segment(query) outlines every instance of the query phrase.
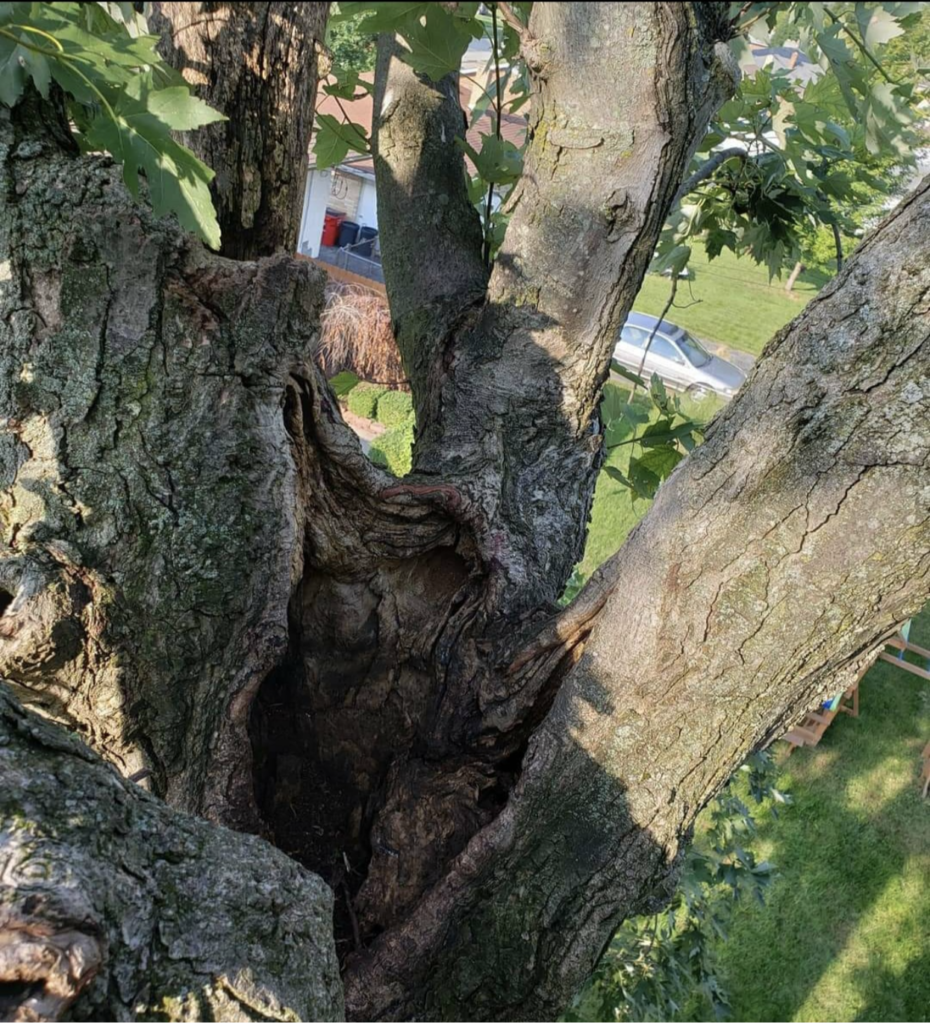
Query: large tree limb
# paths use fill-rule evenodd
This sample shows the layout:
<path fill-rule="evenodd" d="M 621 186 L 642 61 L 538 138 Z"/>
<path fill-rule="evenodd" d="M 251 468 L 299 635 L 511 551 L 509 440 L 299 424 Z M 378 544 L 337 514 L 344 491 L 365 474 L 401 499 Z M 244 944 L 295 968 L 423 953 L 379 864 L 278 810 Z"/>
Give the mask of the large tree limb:
<path fill-rule="evenodd" d="M 461 483 L 492 581 L 491 606 L 515 616 L 557 598 L 582 549 L 586 518 L 601 455 L 597 407 L 616 333 L 638 290 L 669 205 L 708 118 L 733 87 L 732 67 L 716 41 L 725 27 L 721 5 L 638 4 L 542 4 L 534 8 L 529 29 L 549 56 L 534 78 L 525 171 L 509 204 L 510 224 L 491 278 L 486 305 L 460 325 L 432 369 L 430 404 L 421 423 L 414 470 Z"/>
<path fill-rule="evenodd" d="M 870 658 L 875 647 L 927 601 L 930 586 L 930 178 L 857 252 L 844 270 L 769 346 L 743 390 L 715 422 L 705 443 L 664 483 L 650 512 L 605 571 L 618 582 L 524 759 L 523 774 L 504 812 L 475 838 L 402 929 L 386 934 L 347 979 L 350 1014 L 355 1017 L 436 1015 L 466 1008 L 474 1017 L 557 1016 L 620 920 L 640 907 L 673 868 L 696 814 L 751 749 L 777 734 L 793 714 L 846 684 Z"/>
<path fill-rule="evenodd" d="M 261 840 L 237 834 L 174 811 L 118 775 L 87 748 L 55 726 L 22 709 L 0 683 L 0 1018 L 19 1021 L 84 1020 L 342 1020 L 342 991 L 332 938 L 332 895 L 322 881 Z"/>

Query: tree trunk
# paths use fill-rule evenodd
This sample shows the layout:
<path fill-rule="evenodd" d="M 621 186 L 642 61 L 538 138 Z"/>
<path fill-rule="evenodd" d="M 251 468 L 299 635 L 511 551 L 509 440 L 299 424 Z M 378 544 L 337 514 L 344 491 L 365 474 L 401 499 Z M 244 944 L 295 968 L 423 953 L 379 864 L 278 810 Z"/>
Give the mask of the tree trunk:
<path fill-rule="evenodd" d="M 0 689 L 0 878 L 0 1019 L 17 1021 L 80 1020 L 342 1020 L 342 991 L 331 933 L 332 894 L 318 878 L 258 838 L 238 835 L 175 812 L 119 776 L 79 742 L 20 706 Z"/>
<path fill-rule="evenodd" d="M 233 824 L 258 824 L 252 797 L 246 721 L 253 694 L 288 649 L 288 596 L 302 569 L 303 504 L 282 405 L 311 360 L 324 277 L 309 264 L 278 255 L 256 263 L 234 263 L 208 254 L 168 220 L 157 222 L 125 192 L 108 160 L 73 157 L 10 121 L 3 123 L 3 202 L 0 213 L 5 253 L 0 354 L 0 527 L 6 552 L 0 563 L 0 585 L 13 599 L 2 618 L 0 672 L 23 694 L 81 734 L 126 774 L 148 770 L 153 788 L 176 806 Z"/>
<path fill-rule="evenodd" d="M 794 287 L 800 275 L 803 271 L 805 266 L 798 260 L 790 273 L 785 285 L 785 291 L 790 295 L 792 295 Z"/>
<path fill-rule="evenodd" d="M 930 594 L 930 438 L 927 413 L 930 184 L 894 215 L 819 298 L 771 344 L 742 392 L 662 489 L 647 519 L 566 611 L 554 605 L 580 549 L 604 437 L 596 409 L 614 338 L 638 289 L 668 208 L 708 119 L 733 84 L 725 47 L 727 4 L 535 4 L 527 36 L 534 76 L 527 172 L 512 202 L 509 234 L 484 294 L 479 235 L 463 199 L 453 95 L 383 58 L 377 162 L 385 250 L 406 268 L 388 279 L 393 316 L 419 413 L 414 473 L 399 482 L 368 462 L 312 363 L 323 275 L 284 255 L 238 264 L 213 255 L 131 202 L 107 160 L 71 157 L 15 120 L 2 125 L 0 384 L 0 524 L 7 547 L 0 571 L 10 601 L 0 620 L 0 672 L 28 702 L 80 732 L 125 774 L 149 771 L 151 788 L 177 806 L 230 824 L 263 829 L 283 851 L 321 874 L 335 891 L 335 929 L 350 1013 L 356 1019 L 557 1017 L 623 916 L 649 906 L 669 884 L 695 815 L 747 752 L 850 672 Z M 442 196 L 443 274 L 397 240 L 426 191 Z"/>
<path fill-rule="evenodd" d="M 154 3 L 149 27 L 163 36 L 163 56 L 181 72 L 199 97 L 227 116 L 227 120 L 192 132 L 180 133 L 182 143 L 193 150 L 217 174 L 211 187 L 222 235 L 222 255 L 243 261 L 296 250 L 308 170 L 308 151 L 316 97 L 317 63 L 328 14 L 329 2 L 216 2 Z"/>

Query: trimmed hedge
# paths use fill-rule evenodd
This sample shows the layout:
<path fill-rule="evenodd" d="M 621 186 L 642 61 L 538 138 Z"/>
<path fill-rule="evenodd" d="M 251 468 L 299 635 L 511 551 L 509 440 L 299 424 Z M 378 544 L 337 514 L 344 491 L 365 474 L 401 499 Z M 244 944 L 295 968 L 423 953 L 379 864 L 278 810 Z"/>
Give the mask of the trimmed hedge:
<path fill-rule="evenodd" d="M 411 394 L 401 391 L 389 391 L 378 399 L 376 414 L 378 421 L 389 427 L 401 425 L 413 417 L 413 406 Z"/>
<path fill-rule="evenodd" d="M 411 454 L 414 437 L 414 419 L 410 418 L 400 425 L 392 427 L 383 434 L 371 441 L 369 455 L 372 462 L 386 468 L 396 476 L 400 477 L 409 473 L 412 465 Z"/>
<path fill-rule="evenodd" d="M 350 412 L 358 416 L 369 419 L 375 419 L 377 406 L 380 398 L 388 393 L 387 389 L 382 386 L 368 383 L 360 383 L 351 389 L 346 396 L 346 404 Z"/>

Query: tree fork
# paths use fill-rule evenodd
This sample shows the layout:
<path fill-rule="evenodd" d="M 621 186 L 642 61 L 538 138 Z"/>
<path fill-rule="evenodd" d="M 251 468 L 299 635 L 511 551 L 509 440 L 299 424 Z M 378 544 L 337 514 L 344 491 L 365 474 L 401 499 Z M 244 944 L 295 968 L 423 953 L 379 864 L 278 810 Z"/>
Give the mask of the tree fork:
<path fill-rule="evenodd" d="M 355 1020 L 468 1015 L 474 1019 L 548 1019 L 559 1015 L 622 918 L 638 911 L 673 870 L 696 815 L 750 751 L 777 735 L 798 712 L 846 686 L 874 656 L 875 648 L 929 599 L 930 586 L 930 178 L 855 253 L 840 276 L 770 343 L 743 390 L 715 420 L 705 441 L 664 483 L 651 510 L 595 581 L 593 598 L 580 594 L 581 620 L 609 593 L 542 726 L 534 733 L 507 806 L 469 845 L 408 919 L 354 961 L 347 975 L 347 1006 Z M 558 623 L 546 627 L 532 657 L 548 650 Z"/>

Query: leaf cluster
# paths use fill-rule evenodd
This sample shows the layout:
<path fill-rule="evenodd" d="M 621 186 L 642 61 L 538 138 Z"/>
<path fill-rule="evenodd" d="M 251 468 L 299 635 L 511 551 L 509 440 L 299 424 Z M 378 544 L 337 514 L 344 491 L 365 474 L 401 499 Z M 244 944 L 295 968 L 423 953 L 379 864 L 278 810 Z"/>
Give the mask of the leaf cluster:
<path fill-rule="evenodd" d="M 0 101 L 10 108 L 19 104 L 31 86 L 47 101 L 54 83 L 64 93 L 77 141 L 84 151 L 106 151 L 122 165 L 124 181 L 132 194 L 138 197 L 140 170 L 147 181 L 149 199 L 156 215 L 175 213 L 183 226 L 197 234 L 215 249 L 220 247 L 220 231 L 208 186 L 214 173 L 171 135 L 175 131 L 189 131 L 223 119 L 221 115 L 193 95 L 185 82 L 156 52 L 158 37 L 146 34 L 131 4 L 59 3 L 0 3 Z"/>

